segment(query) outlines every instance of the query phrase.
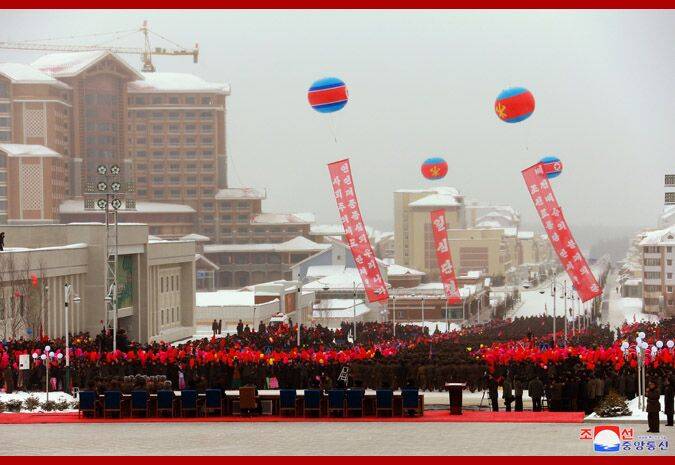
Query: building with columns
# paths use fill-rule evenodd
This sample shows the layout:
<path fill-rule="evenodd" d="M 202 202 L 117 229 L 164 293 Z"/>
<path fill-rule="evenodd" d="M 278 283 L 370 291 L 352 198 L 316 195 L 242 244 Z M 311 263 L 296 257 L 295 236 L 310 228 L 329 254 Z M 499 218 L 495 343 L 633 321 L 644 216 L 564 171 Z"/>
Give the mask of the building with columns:
<path fill-rule="evenodd" d="M 105 244 L 106 230 L 103 224 L 89 224 L 5 226 L 5 250 L 0 253 L 0 337 L 6 338 L 36 335 L 41 331 L 52 337 L 64 337 L 66 330 L 64 303 L 64 284 L 72 284 L 74 295 L 80 298 L 79 304 L 71 301 L 67 328 L 71 333 L 87 331 L 93 334 L 100 332 L 103 321 L 113 321 L 106 302 L 106 255 Z M 195 283 L 195 244 L 194 240 L 176 241 L 156 240 L 149 237 L 147 224 L 120 224 L 118 272 L 118 327 L 125 330 L 131 339 L 142 342 L 163 341 L 171 342 L 191 337 L 194 333 Z"/>

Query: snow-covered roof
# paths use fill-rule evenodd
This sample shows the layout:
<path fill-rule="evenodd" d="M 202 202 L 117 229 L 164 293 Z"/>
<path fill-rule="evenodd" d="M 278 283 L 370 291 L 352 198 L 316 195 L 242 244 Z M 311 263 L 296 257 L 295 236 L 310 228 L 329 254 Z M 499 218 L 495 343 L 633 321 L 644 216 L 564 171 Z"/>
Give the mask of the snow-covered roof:
<path fill-rule="evenodd" d="M 39 70 L 29 65 L 21 63 L 0 63 L 0 75 L 2 75 L 9 79 L 12 83 L 19 84 L 43 84 L 52 85 L 66 89 L 70 89 L 70 86 Z"/>
<path fill-rule="evenodd" d="M 387 267 L 387 277 L 414 276 L 423 276 L 427 273 L 421 271 L 399 265 L 395 264 L 388 264 Z"/>
<path fill-rule="evenodd" d="M 277 245 L 276 251 L 285 251 L 289 252 L 298 251 L 317 251 L 326 249 L 332 246 L 329 244 L 320 244 L 312 241 L 302 236 L 298 236 L 290 240 Z"/>
<path fill-rule="evenodd" d="M 179 238 L 182 240 L 192 240 L 196 242 L 206 242 L 212 240 L 208 237 L 203 235 L 192 233 Z"/>
<path fill-rule="evenodd" d="M 413 298 L 418 298 L 423 295 L 426 297 L 430 296 L 434 298 L 438 298 L 444 296 L 444 288 L 443 283 L 437 282 L 430 283 L 424 283 L 411 288 L 401 288 L 391 289 L 389 292 L 398 298 L 400 297 Z M 459 288 L 461 298 L 468 297 L 476 293 L 479 288 L 477 285 L 470 284 L 472 285 L 464 285 Z"/>
<path fill-rule="evenodd" d="M 5 252 L 19 252 L 42 251 L 48 251 L 70 249 L 79 249 L 88 247 L 88 243 L 75 243 L 69 244 L 56 246 L 44 247 L 33 248 L 21 247 L 5 247 L 0 253 Z"/>
<path fill-rule="evenodd" d="M 301 217 L 294 214 L 274 213 L 261 213 L 252 216 L 251 223 L 256 224 L 267 224 L 271 225 L 284 224 L 307 224 L 311 221 L 307 221 Z"/>
<path fill-rule="evenodd" d="M 186 73 L 160 72 L 142 72 L 142 80 L 133 81 L 128 84 L 128 93 L 159 93 L 166 92 L 175 93 L 179 92 L 206 93 L 218 93 L 230 95 L 230 85 L 226 83 L 220 83 L 208 82 L 197 76 Z"/>
<path fill-rule="evenodd" d="M 0 144 L 0 151 L 5 152 L 10 157 L 61 157 L 61 155 L 53 150 L 41 145 L 11 144 Z"/>
<path fill-rule="evenodd" d="M 220 268 L 217 264 L 213 262 L 201 254 L 195 254 L 195 261 L 202 261 L 208 265 L 211 269 L 215 270 L 219 270 Z"/>
<path fill-rule="evenodd" d="M 365 304 L 363 300 L 359 299 L 355 301 L 352 299 L 323 299 L 320 303 L 314 306 L 313 314 L 313 318 L 340 318 L 349 319 L 354 317 L 354 309 L 356 312 L 356 316 L 358 317 L 369 312 L 370 308 Z"/>
<path fill-rule="evenodd" d="M 118 56 L 108 51 L 102 50 L 95 50 L 93 51 L 58 53 L 45 55 L 34 61 L 31 65 L 35 68 L 56 77 L 66 77 L 75 76 L 94 64 L 109 56 L 112 56 L 127 68 L 129 72 L 135 75 L 140 79 L 143 79 L 143 75 L 132 67 L 124 60 Z"/>
<path fill-rule="evenodd" d="M 457 189 L 453 187 L 442 186 L 442 187 L 429 188 L 421 189 L 398 189 L 394 192 L 399 193 L 428 193 L 432 194 L 434 193 L 446 195 L 462 196 Z"/>
<path fill-rule="evenodd" d="M 337 290 L 352 289 L 355 282 L 358 289 L 363 289 L 361 277 L 357 269 L 355 268 L 345 268 L 341 272 L 329 275 L 315 281 L 310 282 L 304 285 L 304 289 L 317 291 L 322 290 L 326 287 L 332 290 Z"/>
<path fill-rule="evenodd" d="M 136 201 L 136 210 L 121 210 L 121 212 L 126 214 L 141 213 L 195 213 L 194 209 L 188 205 L 167 203 L 140 201 Z M 62 214 L 70 214 L 85 213 L 90 211 L 84 209 L 84 201 L 71 199 L 63 201 L 59 207 L 59 212 Z M 102 211 L 97 205 L 94 211 Z"/>
<path fill-rule="evenodd" d="M 493 220 L 486 220 L 478 222 L 477 221 L 475 228 L 480 229 L 505 229 L 501 223 L 497 221 Z"/>
<path fill-rule="evenodd" d="M 345 266 L 343 265 L 319 265 L 317 266 L 311 266 L 307 268 L 306 276 L 309 280 L 311 278 L 318 279 L 335 274 L 343 273 Z"/>
<path fill-rule="evenodd" d="M 628 279 L 622 284 L 625 286 L 637 286 L 641 285 L 642 281 L 642 279 L 636 278 L 630 278 L 632 279 Z"/>
<path fill-rule="evenodd" d="M 331 244 L 318 244 L 302 236 L 298 236 L 288 241 L 281 243 L 242 244 L 208 244 L 204 246 L 204 253 L 241 252 L 311 252 L 323 250 L 331 247 Z"/>
<path fill-rule="evenodd" d="M 504 232 L 504 237 L 515 237 L 517 236 L 518 232 L 517 228 L 513 227 L 509 228 L 502 228 Z"/>
<path fill-rule="evenodd" d="M 647 232 L 644 237 L 639 244 L 640 246 L 659 245 L 675 245 L 675 226 L 671 226 L 671 227 L 654 231 Z"/>
<path fill-rule="evenodd" d="M 308 212 L 300 212 L 298 213 L 294 213 L 294 215 L 302 220 L 307 223 L 314 223 L 316 220 L 316 216 L 314 213 Z"/>
<path fill-rule="evenodd" d="M 225 189 L 220 189 L 215 195 L 215 200 L 238 199 L 266 199 L 266 192 L 263 190 L 252 188 L 227 188 Z"/>
<path fill-rule="evenodd" d="M 342 224 L 313 224 L 310 228 L 310 235 L 321 235 L 340 236 L 344 234 L 344 230 Z"/>
<path fill-rule="evenodd" d="M 530 231 L 519 231 L 517 235 L 518 239 L 526 240 L 530 239 L 534 239 L 534 232 Z"/>
<path fill-rule="evenodd" d="M 458 196 L 454 194 L 443 194 L 435 193 L 412 202 L 408 205 L 411 207 L 452 207 L 461 205 L 461 202 L 458 201 Z"/>
<path fill-rule="evenodd" d="M 217 290 L 219 291 L 207 292 L 196 292 L 196 307 L 230 306 L 251 306 L 255 304 L 255 292 L 251 291 L 227 290 Z"/>

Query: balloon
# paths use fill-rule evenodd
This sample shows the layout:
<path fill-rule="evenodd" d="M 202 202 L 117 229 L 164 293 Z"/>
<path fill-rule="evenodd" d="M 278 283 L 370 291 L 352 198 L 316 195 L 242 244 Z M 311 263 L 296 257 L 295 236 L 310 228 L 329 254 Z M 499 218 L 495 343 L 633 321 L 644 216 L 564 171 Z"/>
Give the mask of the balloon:
<path fill-rule="evenodd" d="M 645 333 L 643 332 L 639 332 L 638 335 L 640 339 L 644 339 L 645 337 Z"/>
<path fill-rule="evenodd" d="M 432 180 L 436 180 L 441 179 L 445 177 L 448 171 L 448 164 L 443 158 L 435 157 L 433 158 L 429 158 L 425 160 L 421 167 L 421 171 L 423 176 L 428 179 Z"/>
<path fill-rule="evenodd" d="M 540 162 L 548 179 L 551 179 L 559 176 L 563 168 L 561 160 L 559 158 L 551 156 L 546 156 L 541 159 Z"/>
<path fill-rule="evenodd" d="M 642 342 L 641 347 L 646 350 L 648 347 L 649 346 L 647 342 Z"/>
<path fill-rule="evenodd" d="M 625 350 L 629 348 L 629 343 L 626 341 L 624 341 L 623 343 L 622 341 L 621 347 L 624 351 Z"/>
<path fill-rule="evenodd" d="M 322 113 L 331 113 L 341 110 L 346 104 L 348 100 L 348 95 L 345 83 L 340 79 L 332 77 L 328 77 L 314 82 L 308 91 L 308 100 L 313 109 Z"/>
<path fill-rule="evenodd" d="M 32 275 L 31 273 L 31 282 L 33 287 L 37 287 L 38 283 L 38 279 L 37 275 L 33 273 Z"/>
<path fill-rule="evenodd" d="M 660 349 L 662 348 L 664 344 L 663 345 L 663 341 L 659 340 L 660 341 L 657 341 L 655 345 L 656 345 L 656 347 Z"/>
<path fill-rule="evenodd" d="M 508 123 L 515 123 L 523 121 L 531 116 L 535 108 L 535 101 L 533 96 L 527 89 L 520 87 L 514 87 L 502 91 L 498 96 L 495 103 L 495 112 L 500 119 Z"/>
<path fill-rule="evenodd" d="M 636 337 L 636 344 L 637 346 L 641 346 L 642 342 L 642 340 L 639 336 L 637 339 Z"/>
<path fill-rule="evenodd" d="M 675 342 L 672 340 L 668 340 L 666 344 L 669 349 L 671 349 L 675 346 Z"/>
<path fill-rule="evenodd" d="M 48 345 L 46 346 L 45 347 L 45 352 L 49 352 L 51 351 L 51 347 Z"/>

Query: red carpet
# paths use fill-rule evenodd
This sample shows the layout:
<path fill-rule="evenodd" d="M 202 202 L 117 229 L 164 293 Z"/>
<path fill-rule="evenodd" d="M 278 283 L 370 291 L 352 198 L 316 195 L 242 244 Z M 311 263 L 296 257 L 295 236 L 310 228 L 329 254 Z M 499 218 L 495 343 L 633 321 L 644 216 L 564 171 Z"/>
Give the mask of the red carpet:
<path fill-rule="evenodd" d="M 369 422 L 436 423 L 485 422 L 498 423 L 582 423 L 584 418 L 584 412 L 511 412 L 465 411 L 461 416 L 451 416 L 447 410 L 429 410 L 421 417 L 397 417 L 333 418 L 315 418 L 264 416 L 249 418 L 240 416 L 184 418 L 138 418 L 108 419 L 99 418 L 93 419 L 78 418 L 78 413 L 12 413 L 0 414 L 0 424 L 49 424 L 72 423 L 175 423 L 208 422 L 237 423 L 242 422 L 260 422 L 264 423 L 285 422 L 319 422 L 323 423 L 338 422 Z"/>

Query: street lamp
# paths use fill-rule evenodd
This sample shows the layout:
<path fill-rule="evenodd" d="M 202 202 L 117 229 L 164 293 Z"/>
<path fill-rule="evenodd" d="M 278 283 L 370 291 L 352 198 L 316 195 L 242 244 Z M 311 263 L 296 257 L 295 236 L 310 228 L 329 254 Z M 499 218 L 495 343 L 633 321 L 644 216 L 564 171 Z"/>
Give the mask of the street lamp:
<path fill-rule="evenodd" d="M 393 336 L 395 339 L 396 335 L 396 308 L 395 306 L 396 296 L 392 295 L 391 297 L 392 299 L 393 311 L 392 309 L 393 319 Z"/>
<path fill-rule="evenodd" d="M 425 310 L 424 306 L 425 300 L 425 296 L 423 295 L 422 294 L 421 299 L 422 304 L 421 309 L 423 324 L 423 335 L 425 332 L 426 327 L 425 322 L 425 314 L 424 310 Z"/>
<path fill-rule="evenodd" d="M 49 400 L 49 371 L 50 363 L 55 359 L 60 360 L 64 357 L 62 353 L 55 354 L 51 349 L 52 348 L 48 345 L 44 347 L 44 352 L 39 356 L 45 365 L 46 369 L 46 380 L 45 384 L 46 398 L 47 403 Z M 32 358 L 35 360 L 39 357 L 36 351 L 32 354 Z"/>
<path fill-rule="evenodd" d="M 70 325 L 69 314 L 69 303 L 72 293 L 72 286 L 69 282 L 64 285 L 64 306 L 65 326 L 64 324 L 65 332 L 65 367 L 66 365 L 65 374 L 65 391 L 69 393 L 70 391 L 70 359 L 69 336 L 70 330 L 69 323 Z M 79 296 L 73 296 L 73 302 L 79 304 L 80 300 L 81 300 Z"/>

